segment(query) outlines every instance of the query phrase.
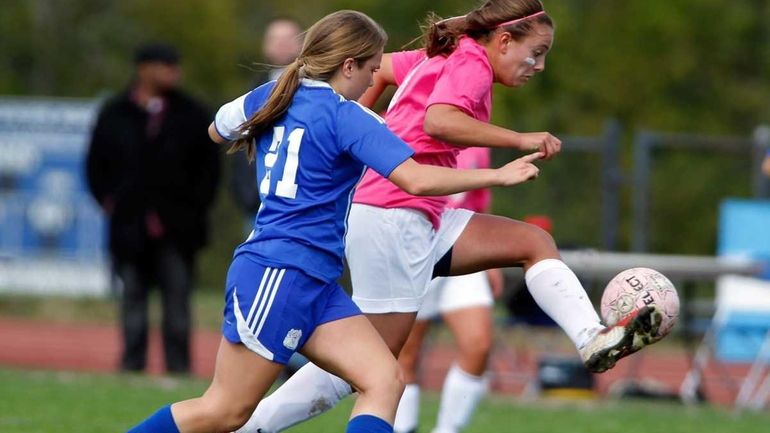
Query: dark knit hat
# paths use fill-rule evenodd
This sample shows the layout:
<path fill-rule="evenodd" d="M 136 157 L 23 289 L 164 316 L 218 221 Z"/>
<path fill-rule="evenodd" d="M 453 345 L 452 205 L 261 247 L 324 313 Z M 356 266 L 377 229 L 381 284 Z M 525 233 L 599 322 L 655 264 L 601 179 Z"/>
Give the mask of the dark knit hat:
<path fill-rule="evenodd" d="M 134 64 L 151 63 L 155 62 L 175 65 L 180 62 L 180 55 L 177 49 L 170 44 L 154 42 L 139 46 L 135 52 L 134 59 Z"/>

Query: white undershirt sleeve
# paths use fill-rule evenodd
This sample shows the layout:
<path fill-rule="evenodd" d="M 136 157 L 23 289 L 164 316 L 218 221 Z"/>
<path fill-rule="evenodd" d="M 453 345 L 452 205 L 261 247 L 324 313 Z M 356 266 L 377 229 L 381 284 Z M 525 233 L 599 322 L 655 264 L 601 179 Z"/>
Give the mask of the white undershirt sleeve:
<path fill-rule="evenodd" d="M 244 104 L 247 94 L 246 94 L 222 106 L 217 112 L 215 118 L 215 127 L 220 136 L 228 140 L 234 140 L 238 138 L 239 134 L 237 130 L 246 120 L 244 109 Z"/>

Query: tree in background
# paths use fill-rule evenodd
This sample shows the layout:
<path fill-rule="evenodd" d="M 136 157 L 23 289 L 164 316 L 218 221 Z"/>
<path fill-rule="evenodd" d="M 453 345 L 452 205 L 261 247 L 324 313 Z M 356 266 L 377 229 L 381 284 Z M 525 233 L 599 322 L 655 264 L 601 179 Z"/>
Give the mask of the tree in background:
<path fill-rule="evenodd" d="M 552 130 L 564 134 L 598 134 L 607 117 L 618 118 L 628 131 L 622 151 L 627 174 L 631 165 L 631 134 L 636 128 L 707 134 L 731 134 L 747 136 L 756 125 L 770 120 L 770 3 L 760 0 L 735 0 L 727 5 L 721 0 L 680 0 L 673 2 L 590 0 L 546 0 L 546 7 L 557 23 L 556 40 L 545 74 L 529 87 L 497 96 L 495 122 L 520 130 Z M 127 80 L 131 69 L 123 54 L 142 42 L 154 39 L 169 40 L 185 55 L 188 88 L 214 105 L 230 99 L 252 80 L 262 27 L 274 15 L 292 15 L 309 24 L 331 10 L 345 8 L 362 10 L 382 23 L 390 35 L 388 50 L 397 50 L 419 35 L 414 24 L 423 21 L 429 10 L 448 17 L 468 9 L 468 1 L 329 0 L 318 2 L 191 0 L 183 2 L 84 0 L 4 0 L 0 26 L 0 94 L 93 97 L 119 87 Z M 720 156 L 681 152 L 665 156 L 653 177 L 653 232 L 650 247 L 657 252 L 713 254 L 716 234 L 716 203 L 726 195 L 749 196 L 748 159 L 723 160 Z M 592 157 L 548 162 L 539 181 L 496 200 L 496 212 L 518 218 L 532 212 L 550 214 L 557 222 L 557 237 L 582 245 L 598 245 L 598 174 Z M 220 288 L 229 251 L 241 238 L 238 215 L 227 194 L 223 194 L 213 219 L 232 222 L 219 225 L 214 244 L 204 260 L 203 284 Z M 630 191 L 626 188 L 622 240 L 625 247 L 630 237 Z"/>

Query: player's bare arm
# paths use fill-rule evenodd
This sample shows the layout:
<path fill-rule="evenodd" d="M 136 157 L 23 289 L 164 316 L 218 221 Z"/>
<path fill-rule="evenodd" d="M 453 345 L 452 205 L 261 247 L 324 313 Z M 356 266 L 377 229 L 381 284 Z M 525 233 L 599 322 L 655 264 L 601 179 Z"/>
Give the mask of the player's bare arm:
<path fill-rule="evenodd" d="M 394 169 L 388 179 L 407 192 L 414 195 L 447 195 L 465 191 L 494 186 L 510 186 L 525 182 L 537 177 L 539 169 L 532 163 L 543 156 L 539 152 L 523 156 L 498 169 L 459 170 L 424 164 L 420 164 L 410 158 Z"/>
<path fill-rule="evenodd" d="M 561 141 L 550 133 L 546 132 L 521 133 L 474 119 L 457 107 L 449 104 L 435 104 L 428 107 L 424 124 L 425 132 L 433 138 L 458 146 L 471 147 L 514 148 L 525 152 L 538 151 L 544 153 L 544 159 L 550 159 L 561 151 Z"/>

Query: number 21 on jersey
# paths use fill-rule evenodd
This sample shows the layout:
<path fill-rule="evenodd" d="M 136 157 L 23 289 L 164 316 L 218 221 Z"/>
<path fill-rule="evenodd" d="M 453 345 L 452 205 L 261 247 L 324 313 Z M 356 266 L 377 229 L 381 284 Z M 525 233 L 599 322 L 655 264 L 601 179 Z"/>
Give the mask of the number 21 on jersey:
<path fill-rule="evenodd" d="M 298 186 L 295 182 L 299 163 L 299 152 L 303 136 L 305 131 L 304 128 L 296 128 L 290 132 L 286 140 L 288 143 L 287 153 L 283 169 L 283 176 L 277 183 L 275 192 L 276 196 L 293 199 L 297 197 L 296 196 Z M 266 173 L 260 184 L 260 193 L 266 195 L 270 194 L 271 180 L 271 173 L 275 165 L 278 158 L 278 152 L 284 142 L 285 126 L 273 126 L 273 138 L 269 149 L 265 156 L 264 161 Z"/>

